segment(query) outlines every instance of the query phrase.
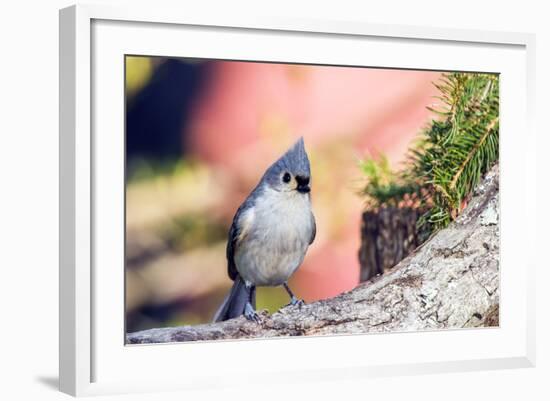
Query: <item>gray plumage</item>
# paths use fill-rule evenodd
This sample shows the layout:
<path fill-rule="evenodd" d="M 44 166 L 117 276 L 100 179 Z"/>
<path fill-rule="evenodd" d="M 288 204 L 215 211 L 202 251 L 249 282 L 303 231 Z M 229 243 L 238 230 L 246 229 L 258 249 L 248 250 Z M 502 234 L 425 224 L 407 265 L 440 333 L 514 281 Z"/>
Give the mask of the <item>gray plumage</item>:
<path fill-rule="evenodd" d="M 228 275 L 235 282 L 232 289 L 216 313 L 214 321 L 226 320 L 243 314 L 250 319 L 256 319 L 254 294 L 256 286 L 275 286 L 284 285 L 291 297 L 291 303 L 299 303 L 288 287 L 287 281 L 302 263 L 309 245 L 313 242 L 316 232 L 315 220 L 311 208 L 310 190 L 311 180 L 310 165 L 304 145 L 301 137 L 287 152 L 267 169 L 257 186 L 238 209 L 235 215 L 229 232 L 226 256 L 228 261 Z"/>

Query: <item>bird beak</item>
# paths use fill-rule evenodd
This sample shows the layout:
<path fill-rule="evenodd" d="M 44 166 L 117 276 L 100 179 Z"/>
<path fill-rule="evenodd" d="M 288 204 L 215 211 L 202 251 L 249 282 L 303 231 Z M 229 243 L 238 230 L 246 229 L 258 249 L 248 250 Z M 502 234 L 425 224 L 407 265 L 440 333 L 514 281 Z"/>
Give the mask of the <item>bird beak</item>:
<path fill-rule="evenodd" d="M 310 191 L 310 185 L 309 187 L 310 182 L 310 178 L 306 176 L 298 175 L 297 174 L 296 179 L 297 185 L 296 190 L 301 193 L 309 193 Z"/>

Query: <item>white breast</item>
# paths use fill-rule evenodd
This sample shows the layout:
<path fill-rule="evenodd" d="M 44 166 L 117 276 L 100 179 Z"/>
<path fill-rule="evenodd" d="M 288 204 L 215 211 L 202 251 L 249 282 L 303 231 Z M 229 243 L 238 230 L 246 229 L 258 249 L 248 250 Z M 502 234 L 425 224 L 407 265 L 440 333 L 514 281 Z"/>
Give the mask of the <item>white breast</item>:
<path fill-rule="evenodd" d="M 286 282 L 303 261 L 310 240 L 313 227 L 310 201 L 309 196 L 296 191 L 288 192 L 280 192 L 267 189 L 255 203 L 254 210 L 248 215 L 254 217 L 247 235 L 235 253 L 235 262 L 237 269 L 244 280 L 254 285 L 265 286 L 277 286 Z"/>

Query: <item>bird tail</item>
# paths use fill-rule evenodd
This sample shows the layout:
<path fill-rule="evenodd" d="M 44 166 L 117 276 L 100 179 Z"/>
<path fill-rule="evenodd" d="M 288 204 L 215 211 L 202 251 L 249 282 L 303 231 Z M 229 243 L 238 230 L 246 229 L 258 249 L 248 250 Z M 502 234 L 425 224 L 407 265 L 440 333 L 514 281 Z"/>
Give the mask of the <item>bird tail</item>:
<path fill-rule="evenodd" d="M 246 304 L 250 299 L 253 307 L 255 310 L 255 287 L 250 288 L 250 290 L 246 288 L 245 284 L 241 277 L 238 274 L 234 281 L 232 288 L 215 314 L 212 322 L 219 322 L 231 319 L 242 315 L 244 312 Z M 249 299 L 249 291 L 253 291 L 252 292 Z"/>

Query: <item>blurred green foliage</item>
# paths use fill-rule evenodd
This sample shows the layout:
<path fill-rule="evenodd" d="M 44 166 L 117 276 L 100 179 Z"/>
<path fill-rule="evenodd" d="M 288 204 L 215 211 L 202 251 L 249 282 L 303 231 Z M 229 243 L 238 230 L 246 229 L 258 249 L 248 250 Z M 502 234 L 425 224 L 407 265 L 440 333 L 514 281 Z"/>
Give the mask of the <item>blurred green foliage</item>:
<path fill-rule="evenodd" d="M 380 154 L 378 158 L 371 158 L 360 161 L 360 168 L 363 174 L 367 177 L 368 181 L 362 192 L 366 197 L 367 208 L 373 209 L 382 205 L 392 206 L 397 207 L 399 203 L 403 200 L 406 194 L 412 194 L 418 190 L 418 186 L 412 184 L 403 179 L 400 175 L 393 171 L 387 158 L 384 154 Z"/>
<path fill-rule="evenodd" d="M 151 57 L 135 56 L 125 56 L 125 79 L 127 92 L 131 95 L 138 91 L 146 84 L 153 74 L 153 63 Z"/>
<path fill-rule="evenodd" d="M 166 158 L 159 160 L 149 160 L 138 158 L 136 158 L 128 162 L 127 169 L 127 184 L 132 184 L 141 181 L 160 179 L 172 176 L 176 176 L 186 172 L 191 172 L 198 167 L 198 163 L 187 158 Z"/>
<path fill-rule="evenodd" d="M 171 244 L 173 249 L 177 251 L 182 252 L 202 246 L 208 246 L 214 242 L 225 241 L 227 237 L 227 227 L 220 222 L 209 218 L 204 214 L 185 214 L 174 217 L 167 226 L 163 227 L 162 232 L 162 237 Z"/>

